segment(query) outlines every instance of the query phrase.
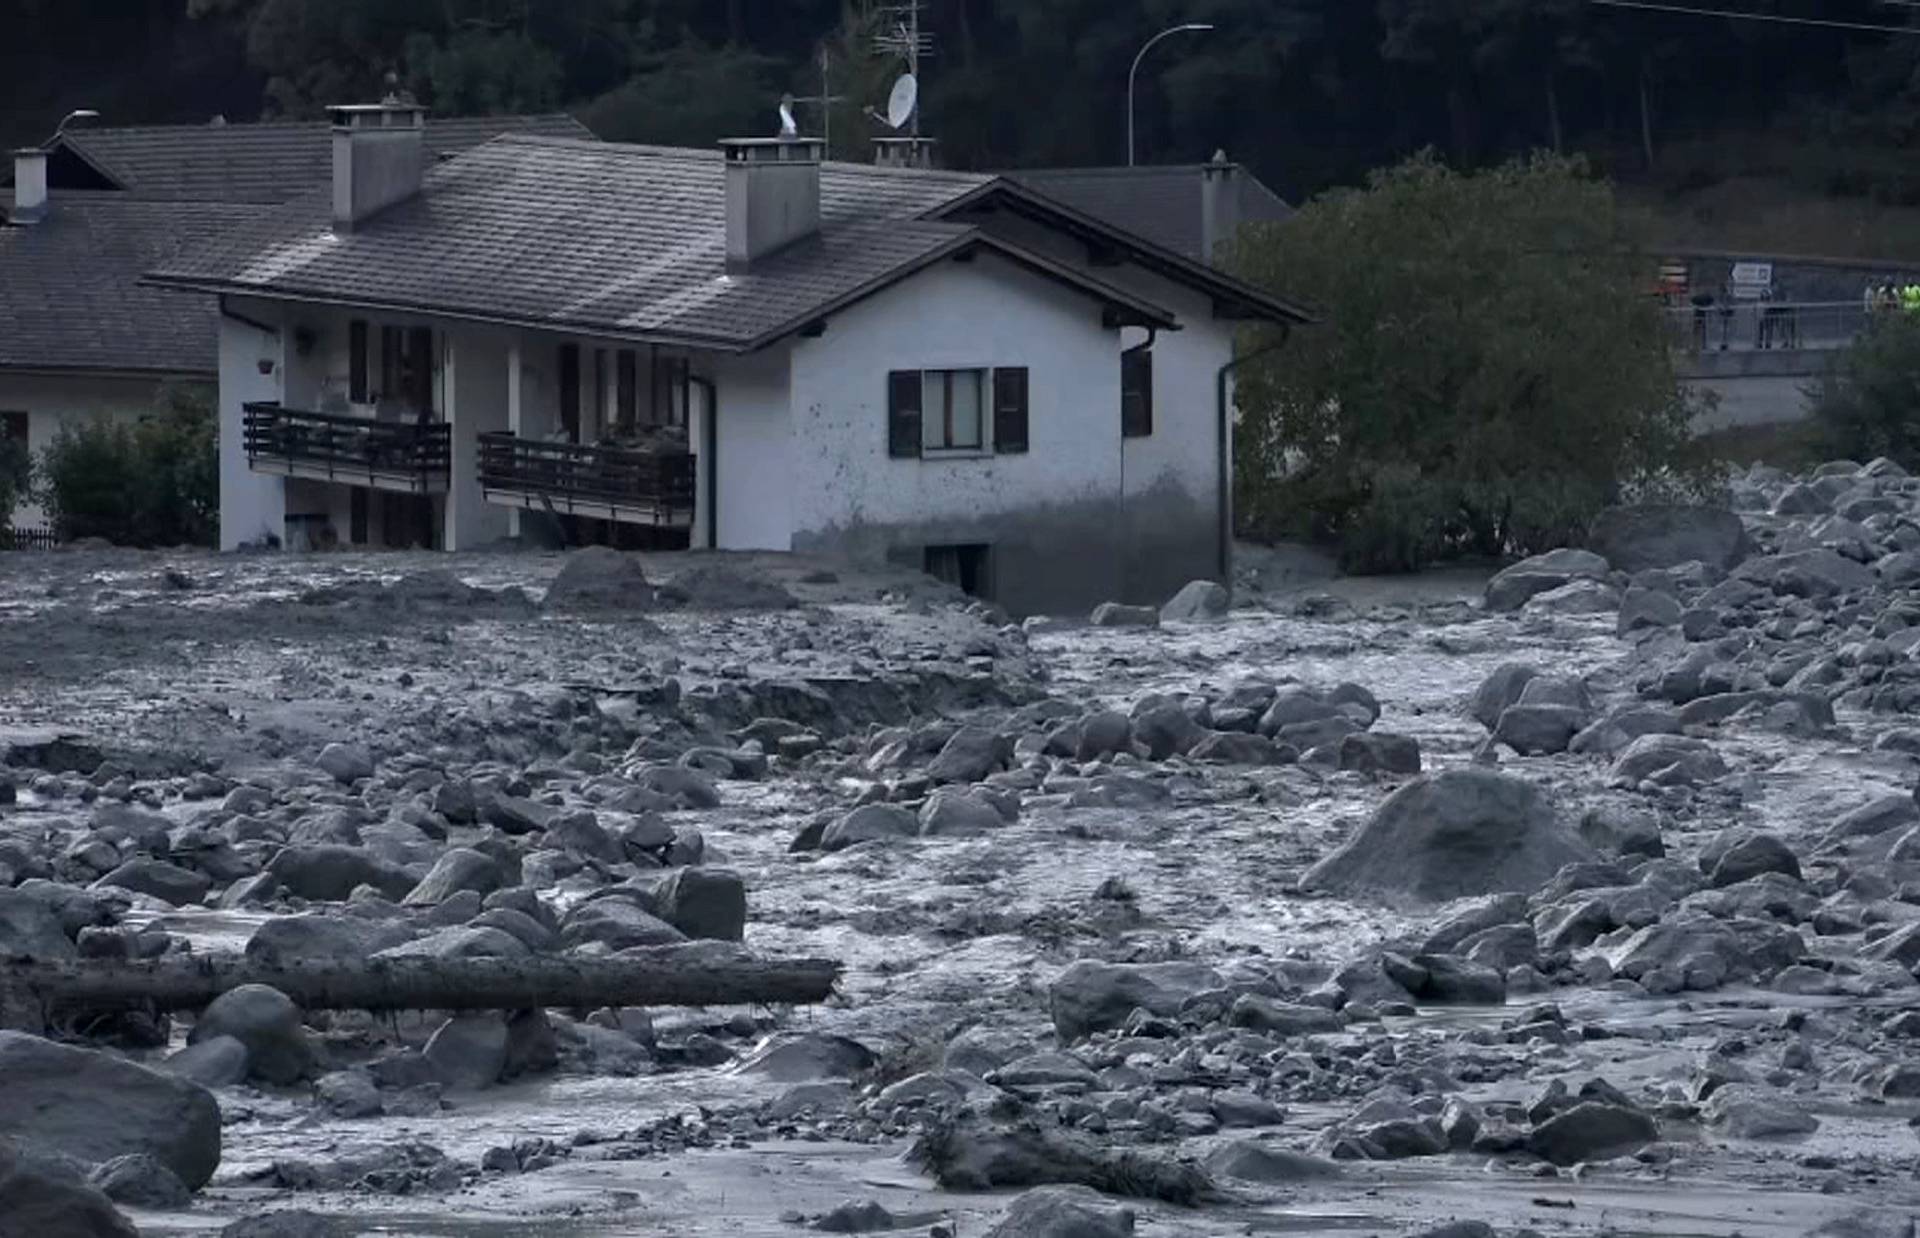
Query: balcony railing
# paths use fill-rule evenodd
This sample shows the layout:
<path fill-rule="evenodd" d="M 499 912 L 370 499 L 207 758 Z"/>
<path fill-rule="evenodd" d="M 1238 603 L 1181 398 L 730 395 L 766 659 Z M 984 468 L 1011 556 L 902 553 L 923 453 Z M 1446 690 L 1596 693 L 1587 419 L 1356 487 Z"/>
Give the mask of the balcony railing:
<path fill-rule="evenodd" d="M 486 498 L 493 503 L 661 527 L 690 528 L 694 519 L 696 476 L 694 456 L 687 452 L 541 442 L 502 433 L 480 435 L 480 480 Z"/>
<path fill-rule="evenodd" d="M 1846 347 L 1866 329 L 1875 313 L 1899 311 L 1869 311 L 1862 301 L 1813 303 L 1740 301 L 1703 307 L 1683 306 L 1666 310 L 1669 338 L 1674 348 L 1685 352 L 1830 351 Z"/>
<path fill-rule="evenodd" d="M 438 494 L 448 488 L 450 473 L 450 427 L 444 423 L 391 422 L 350 416 L 286 409 L 275 403 L 251 403 L 244 405 L 244 445 L 253 471 L 341 482 L 379 489 Z"/>

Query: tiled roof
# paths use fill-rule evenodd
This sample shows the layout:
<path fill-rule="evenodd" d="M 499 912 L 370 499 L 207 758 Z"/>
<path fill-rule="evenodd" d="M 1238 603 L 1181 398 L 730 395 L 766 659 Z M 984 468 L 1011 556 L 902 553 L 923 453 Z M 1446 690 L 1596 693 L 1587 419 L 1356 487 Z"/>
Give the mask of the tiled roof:
<path fill-rule="evenodd" d="M 331 172 L 331 131 L 326 121 L 126 127 L 76 128 L 65 133 L 58 142 L 124 189 L 145 197 L 202 201 L 282 203 L 329 179 Z M 569 115 L 428 118 L 424 140 L 432 157 L 447 158 L 506 133 L 584 139 L 594 136 Z"/>
<path fill-rule="evenodd" d="M 140 285 L 143 271 L 174 261 L 182 250 L 206 242 L 260 214 L 262 208 L 219 204 L 149 202 L 114 192 L 55 194 L 48 217 L 29 227 L 0 227 L 0 368 L 178 373 L 211 376 L 217 369 L 217 313 L 214 299 Z"/>
<path fill-rule="evenodd" d="M 924 218 L 992 180 L 976 175 L 829 163 L 821 169 L 822 231 L 739 274 L 726 273 L 724 163 L 717 152 L 506 136 L 428 172 L 423 191 L 342 237 L 331 229 L 329 196 L 316 193 L 284 206 L 181 261 L 161 265 L 150 277 L 165 284 L 269 294 L 735 350 L 750 350 L 936 258 L 969 246 L 988 246 L 1154 321 L 1169 321 L 1163 311 L 1081 273 L 1060 268 L 965 225 Z"/>
<path fill-rule="evenodd" d="M 1206 164 L 1123 167 L 1029 169 L 1007 173 L 1012 178 L 1114 226 L 1160 244 L 1164 248 L 1199 261 L 1213 260 L 1205 251 L 1202 188 Z M 1294 209 L 1244 168 L 1236 167 L 1230 183 L 1238 197 L 1234 218 L 1243 223 L 1279 222 L 1289 217 Z"/>

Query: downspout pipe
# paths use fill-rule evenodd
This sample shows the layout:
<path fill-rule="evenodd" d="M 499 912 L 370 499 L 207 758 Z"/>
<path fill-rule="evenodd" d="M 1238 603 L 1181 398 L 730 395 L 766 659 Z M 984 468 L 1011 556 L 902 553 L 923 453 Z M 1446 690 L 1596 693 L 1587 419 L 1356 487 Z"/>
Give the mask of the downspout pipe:
<path fill-rule="evenodd" d="M 1230 466 L 1231 409 L 1228 397 L 1228 383 L 1230 375 L 1241 366 L 1277 352 L 1287 344 L 1291 333 L 1291 324 L 1280 323 L 1278 338 L 1249 353 L 1233 358 L 1219 368 L 1216 377 L 1217 423 L 1217 476 L 1219 511 L 1219 542 L 1218 565 L 1220 583 L 1229 591 L 1233 590 L 1232 559 L 1234 520 L 1232 481 Z"/>
<path fill-rule="evenodd" d="M 706 394 L 701 446 L 703 485 L 706 491 L 706 528 L 709 551 L 718 549 L 717 425 L 718 404 L 716 383 L 711 379 L 689 374 L 689 383 L 700 387 Z"/>

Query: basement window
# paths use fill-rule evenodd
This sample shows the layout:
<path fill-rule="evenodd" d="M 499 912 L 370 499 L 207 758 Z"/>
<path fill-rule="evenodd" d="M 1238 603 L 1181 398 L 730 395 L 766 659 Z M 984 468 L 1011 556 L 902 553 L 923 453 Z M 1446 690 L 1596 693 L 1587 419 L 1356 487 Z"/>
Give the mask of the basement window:
<path fill-rule="evenodd" d="M 991 547 L 985 544 L 928 545 L 924 552 L 924 570 L 930 576 L 958 587 L 969 596 L 991 598 Z"/>

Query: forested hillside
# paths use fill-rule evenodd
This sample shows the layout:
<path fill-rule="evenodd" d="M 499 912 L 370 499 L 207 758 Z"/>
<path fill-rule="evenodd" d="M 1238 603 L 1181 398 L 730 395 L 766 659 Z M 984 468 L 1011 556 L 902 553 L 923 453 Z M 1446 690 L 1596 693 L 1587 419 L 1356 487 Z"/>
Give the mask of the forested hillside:
<path fill-rule="evenodd" d="M 1582 0 L 922 0 L 936 52 L 923 71 L 925 129 L 941 138 L 946 162 L 965 167 L 1114 162 L 1124 158 L 1126 72 L 1134 53 L 1153 32 L 1178 21 L 1211 21 L 1218 29 L 1163 43 L 1141 72 L 1141 158 L 1190 161 L 1223 146 L 1291 196 L 1302 196 L 1431 145 L 1456 164 L 1481 165 L 1536 146 L 1588 152 L 1604 170 L 1685 191 L 1754 169 L 1803 193 L 1920 202 L 1920 182 L 1907 151 L 1920 117 L 1920 37 L 1599 7 Z M 872 36 L 888 17 L 870 0 L 7 0 L 0 4 L 0 133 L 10 144 L 41 139 L 68 107 L 96 107 L 110 124 L 313 115 L 327 102 L 376 97 L 389 73 L 441 113 L 569 108 L 608 138 L 689 143 L 770 130 L 780 94 L 818 95 L 820 49 L 832 52 L 836 150 L 858 158 L 896 65 L 872 52 Z M 1872 0 L 1701 0 L 1727 10 L 1917 28 L 1920 9 Z M 818 128 L 817 105 L 802 104 L 802 122 Z"/>

